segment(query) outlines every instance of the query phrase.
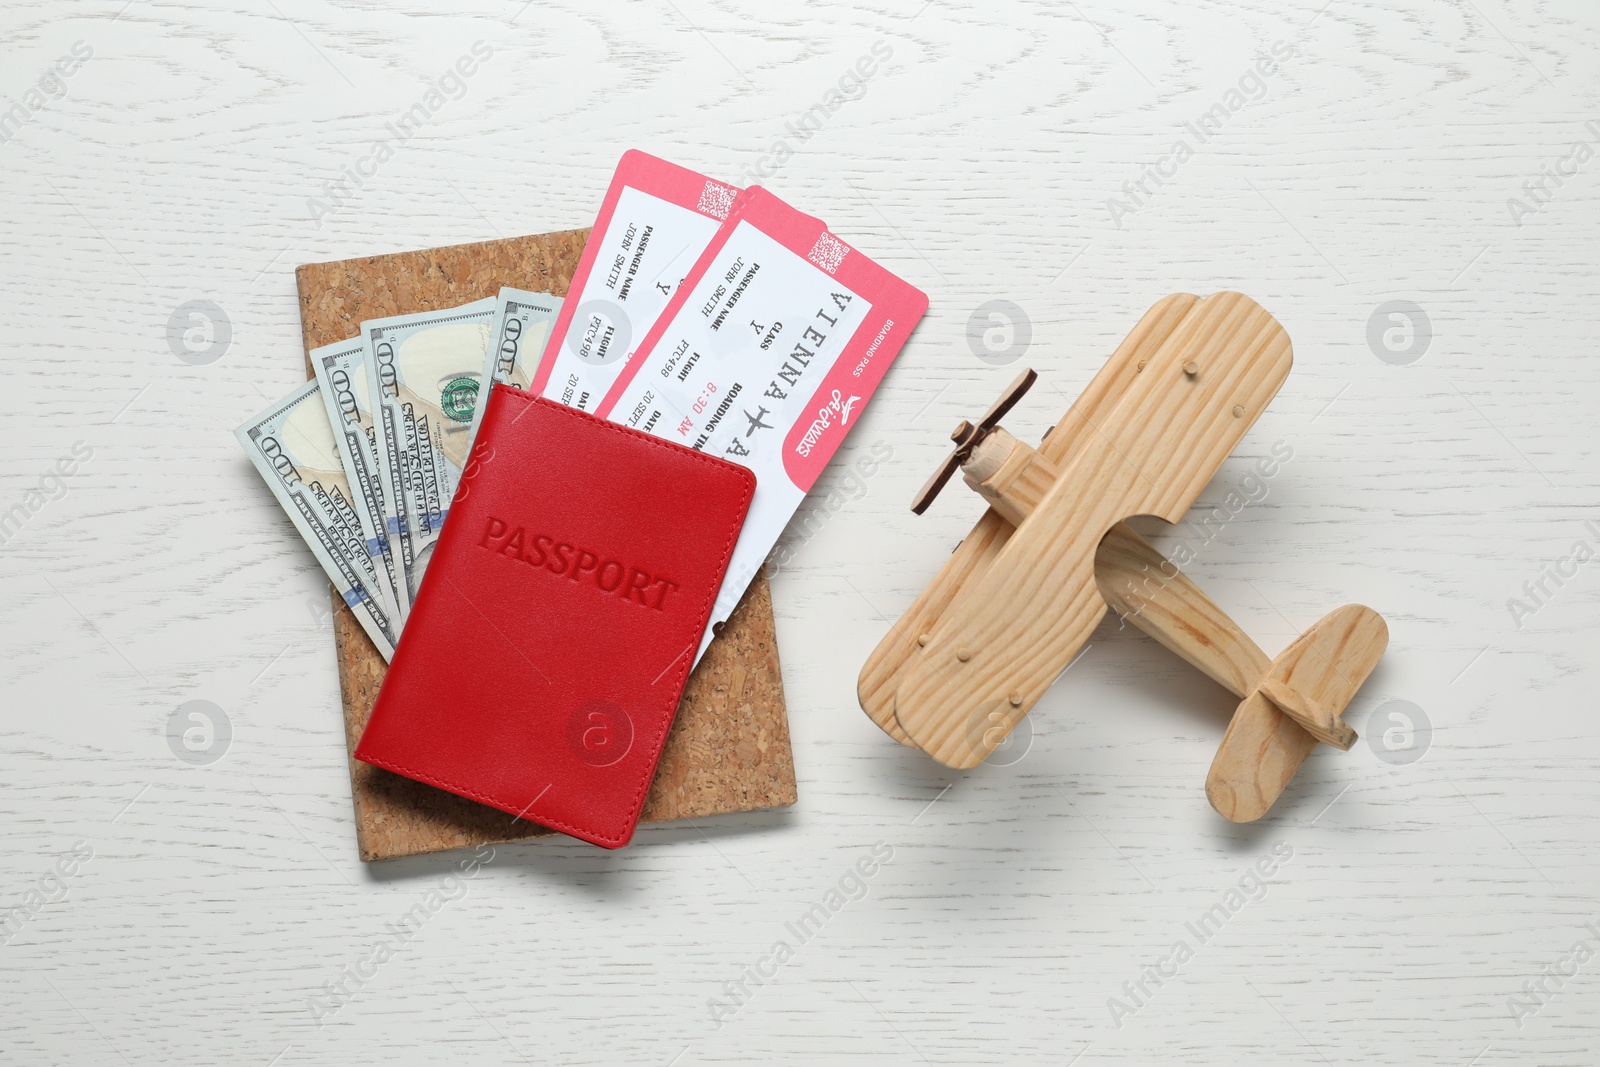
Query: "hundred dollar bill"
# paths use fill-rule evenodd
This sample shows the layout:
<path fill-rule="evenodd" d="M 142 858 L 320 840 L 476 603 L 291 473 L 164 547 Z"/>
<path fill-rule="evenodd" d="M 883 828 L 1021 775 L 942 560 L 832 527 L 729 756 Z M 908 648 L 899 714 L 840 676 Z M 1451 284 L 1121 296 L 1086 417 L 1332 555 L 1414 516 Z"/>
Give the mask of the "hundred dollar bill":
<path fill-rule="evenodd" d="M 360 521 L 364 544 L 377 572 L 389 612 L 402 626 L 410 603 L 403 595 L 406 586 L 389 541 L 388 509 L 379 475 L 375 424 L 363 342 L 358 338 L 314 349 L 311 353 L 312 366 L 352 491 L 352 505 Z"/>
<path fill-rule="evenodd" d="M 313 379 L 236 429 L 236 436 L 353 614 L 386 660 L 391 659 L 399 630 L 378 591 L 382 586 L 372 557 L 366 552 L 361 523 L 351 503 L 351 492 L 328 416 L 319 394 L 319 383 Z"/>
<path fill-rule="evenodd" d="M 376 401 L 379 470 L 391 528 L 390 541 L 406 589 L 400 596 L 412 604 L 465 464 L 497 302 L 493 297 L 456 308 L 362 322 L 362 339 L 366 349 L 369 388 Z"/>
<path fill-rule="evenodd" d="M 475 438 L 485 410 L 491 384 L 499 382 L 527 390 L 563 301 L 548 294 L 531 292 L 502 286 L 497 299 L 497 312 L 484 372 L 483 391 L 471 427 L 469 439 Z"/>

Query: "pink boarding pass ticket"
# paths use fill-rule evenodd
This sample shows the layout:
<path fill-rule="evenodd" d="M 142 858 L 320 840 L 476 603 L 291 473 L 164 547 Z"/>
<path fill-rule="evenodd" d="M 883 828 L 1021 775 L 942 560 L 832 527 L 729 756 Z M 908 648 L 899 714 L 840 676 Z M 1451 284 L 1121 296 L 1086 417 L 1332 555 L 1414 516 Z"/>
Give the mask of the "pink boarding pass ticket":
<path fill-rule="evenodd" d="M 741 193 L 728 217 L 596 410 L 601 416 L 746 466 L 758 476 L 756 492 L 711 617 L 713 624 L 727 618 L 929 305 L 926 295 L 833 235 L 820 220 L 803 214 L 758 186 Z M 708 628 L 701 651 L 713 636 Z"/>
<path fill-rule="evenodd" d="M 728 215 L 738 189 L 635 149 L 622 155 L 529 388 L 532 393 L 592 412 L 653 326 L 672 295 Z"/>

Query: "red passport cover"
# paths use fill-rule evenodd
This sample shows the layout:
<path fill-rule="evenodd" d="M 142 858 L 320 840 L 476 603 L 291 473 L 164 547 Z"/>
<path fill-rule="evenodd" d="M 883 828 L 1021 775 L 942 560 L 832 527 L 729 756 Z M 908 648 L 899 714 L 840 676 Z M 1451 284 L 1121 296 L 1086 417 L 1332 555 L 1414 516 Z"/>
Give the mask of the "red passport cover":
<path fill-rule="evenodd" d="M 497 383 L 444 525 L 355 758 L 606 847 L 621 847 L 632 836 L 720 584 L 755 490 L 755 476 L 747 469 Z"/>

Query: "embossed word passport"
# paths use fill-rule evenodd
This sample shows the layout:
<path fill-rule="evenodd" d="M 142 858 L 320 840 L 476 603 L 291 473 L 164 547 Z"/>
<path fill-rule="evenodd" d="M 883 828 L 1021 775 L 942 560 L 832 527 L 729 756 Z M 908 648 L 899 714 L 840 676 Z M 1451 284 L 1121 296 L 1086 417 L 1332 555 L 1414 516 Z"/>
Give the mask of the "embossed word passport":
<path fill-rule="evenodd" d="M 497 383 L 453 502 L 355 758 L 606 847 L 619 848 L 630 840 L 755 490 L 756 476 L 743 467 Z"/>

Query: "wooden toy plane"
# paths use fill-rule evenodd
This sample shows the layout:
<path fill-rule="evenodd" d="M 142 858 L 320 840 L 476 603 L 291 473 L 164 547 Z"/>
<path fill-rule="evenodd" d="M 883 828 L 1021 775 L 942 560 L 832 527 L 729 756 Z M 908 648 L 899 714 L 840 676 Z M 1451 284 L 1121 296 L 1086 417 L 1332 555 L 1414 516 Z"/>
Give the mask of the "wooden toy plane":
<path fill-rule="evenodd" d="M 912 509 L 920 514 L 958 468 L 990 508 L 863 666 L 857 689 L 862 708 L 888 734 L 951 767 L 973 768 L 993 752 L 1072 660 L 1110 607 L 1241 699 L 1208 774 L 1206 793 L 1215 810 L 1236 823 L 1253 821 L 1266 812 L 1319 741 L 1347 750 L 1357 737 L 1340 716 L 1387 646 L 1387 627 L 1376 611 L 1350 604 L 1329 614 L 1272 659 L 1187 577 L 1123 521 L 1141 514 L 1177 522 L 1277 392 L 1293 364 L 1289 337 L 1273 317 L 1242 293 L 1222 292 L 1205 298 L 1175 293 L 1152 307 L 1037 450 L 1015 439 L 997 424 L 1036 378 L 1025 371 L 975 426 L 963 421 L 952 436 L 956 449 L 918 494 Z"/>

